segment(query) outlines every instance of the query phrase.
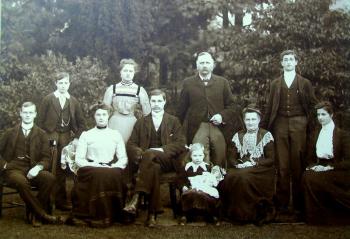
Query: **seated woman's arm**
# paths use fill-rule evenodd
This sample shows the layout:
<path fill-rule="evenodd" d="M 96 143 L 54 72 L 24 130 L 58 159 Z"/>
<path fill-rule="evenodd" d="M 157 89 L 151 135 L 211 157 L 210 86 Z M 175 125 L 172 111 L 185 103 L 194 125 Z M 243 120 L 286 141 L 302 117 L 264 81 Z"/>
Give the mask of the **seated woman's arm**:
<path fill-rule="evenodd" d="M 262 160 L 257 161 L 257 165 L 260 166 L 262 166 L 269 167 L 274 165 L 275 158 L 274 147 L 274 143 L 275 142 L 271 141 L 269 143 L 265 145 L 264 150 L 264 158 L 260 159 Z"/>
<path fill-rule="evenodd" d="M 89 166 L 96 167 L 97 165 L 96 163 L 88 161 L 86 155 L 87 157 L 87 145 L 86 132 L 83 132 L 80 137 L 79 140 L 76 152 L 75 159 L 76 165 L 80 168 Z"/>
<path fill-rule="evenodd" d="M 125 145 L 122 137 L 119 133 L 117 136 L 118 137 L 117 142 L 116 148 L 115 150 L 115 154 L 117 158 L 118 159 L 116 163 L 112 164 L 111 167 L 115 168 L 119 168 L 123 169 L 127 166 L 128 162 L 128 160 Z"/>

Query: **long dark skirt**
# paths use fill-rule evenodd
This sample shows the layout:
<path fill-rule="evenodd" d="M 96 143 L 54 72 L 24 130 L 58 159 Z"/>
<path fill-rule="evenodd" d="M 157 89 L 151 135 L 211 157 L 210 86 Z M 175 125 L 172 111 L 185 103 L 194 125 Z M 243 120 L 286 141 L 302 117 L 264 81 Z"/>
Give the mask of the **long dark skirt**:
<path fill-rule="evenodd" d="M 254 222 L 262 219 L 259 219 L 259 206 L 271 206 L 274 192 L 274 168 L 270 167 L 248 167 L 250 168 L 238 169 L 230 169 L 224 179 L 219 186 L 220 195 L 223 205 L 223 214 L 227 217 L 232 220 L 244 222 Z"/>
<path fill-rule="evenodd" d="M 214 216 L 218 216 L 219 203 L 219 199 L 215 198 L 204 192 L 191 189 L 183 193 L 181 199 L 182 212 L 185 214 L 194 210 L 199 211 L 205 212 L 210 215 Z"/>
<path fill-rule="evenodd" d="M 77 182 L 75 183 L 72 192 L 73 216 L 92 221 L 100 221 L 100 224 L 109 225 L 114 221 L 121 221 L 121 213 L 125 203 L 124 198 L 125 187 L 122 176 L 122 170 L 118 168 L 107 168 L 83 167 L 78 170 Z"/>
<path fill-rule="evenodd" d="M 303 179 L 305 206 L 305 214 L 307 223 L 312 224 L 350 224 L 350 171 L 346 170 L 338 171 L 334 170 L 323 172 L 315 172 L 310 170 L 304 172 Z"/>

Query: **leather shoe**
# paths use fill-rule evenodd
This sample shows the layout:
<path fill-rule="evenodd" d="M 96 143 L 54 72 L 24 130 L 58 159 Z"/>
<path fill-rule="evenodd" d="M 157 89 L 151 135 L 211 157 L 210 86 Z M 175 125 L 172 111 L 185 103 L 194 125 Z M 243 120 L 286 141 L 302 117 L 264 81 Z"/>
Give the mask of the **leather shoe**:
<path fill-rule="evenodd" d="M 51 224 L 65 224 L 65 222 L 66 222 L 68 218 L 64 216 L 61 215 L 59 216 L 45 215 L 44 218 L 44 220 Z"/>
<path fill-rule="evenodd" d="M 136 215 L 137 211 L 137 207 L 139 202 L 139 195 L 140 194 L 136 193 L 123 209 L 123 211 L 124 211 L 130 214 L 135 215 Z"/>
<path fill-rule="evenodd" d="M 35 227 L 41 227 L 42 225 L 42 223 L 40 219 L 39 219 L 34 215 L 32 215 L 31 222 L 32 226 Z"/>
<path fill-rule="evenodd" d="M 156 224 L 156 220 L 154 216 L 152 216 L 148 218 L 145 224 L 146 224 L 147 227 L 154 228 L 155 227 L 157 223 Z"/>
<path fill-rule="evenodd" d="M 187 224 L 187 218 L 184 216 L 183 216 L 180 218 L 179 225 L 183 226 Z"/>

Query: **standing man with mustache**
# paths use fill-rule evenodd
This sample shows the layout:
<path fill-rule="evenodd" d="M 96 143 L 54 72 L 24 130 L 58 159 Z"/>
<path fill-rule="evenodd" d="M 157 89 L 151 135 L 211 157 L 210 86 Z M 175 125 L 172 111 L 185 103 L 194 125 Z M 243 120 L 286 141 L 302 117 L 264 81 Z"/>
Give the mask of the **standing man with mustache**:
<path fill-rule="evenodd" d="M 317 101 L 310 81 L 297 74 L 295 70 L 298 62 L 296 53 L 292 50 L 288 50 L 281 53 L 281 64 L 285 74 L 272 82 L 270 88 L 270 92 L 267 104 L 265 115 L 261 123 L 262 127 L 271 131 L 275 139 L 275 149 L 277 168 L 277 205 L 280 212 L 289 212 L 290 188 L 290 182 L 292 182 L 292 194 L 293 208 L 295 213 L 301 212 L 302 206 L 302 200 L 301 179 L 305 163 L 302 158 L 305 154 L 308 119 L 309 115 Z"/>
<path fill-rule="evenodd" d="M 196 63 L 198 74 L 185 79 L 179 102 L 178 115 L 184 127 L 188 144 L 195 143 L 201 143 L 205 148 L 206 161 L 224 167 L 226 160 L 226 144 L 224 136 L 222 132 L 225 130 L 225 122 L 231 121 L 230 115 L 232 114 L 234 103 L 229 83 L 225 78 L 212 74 L 215 64 L 214 60 L 211 54 L 207 52 L 202 52 L 198 54 Z"/>

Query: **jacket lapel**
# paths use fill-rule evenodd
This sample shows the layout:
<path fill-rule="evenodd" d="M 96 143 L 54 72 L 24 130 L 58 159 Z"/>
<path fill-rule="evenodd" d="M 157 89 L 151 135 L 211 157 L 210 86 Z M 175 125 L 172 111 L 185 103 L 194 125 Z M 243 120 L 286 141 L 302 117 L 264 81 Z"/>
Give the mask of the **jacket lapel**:
<path fill-rule="evenodd" d="M 151 114 L 147 115 L 144 119 L 145 121 L 144 128 L 144 135 L 145 147 L 148 148 L 150 144 L 151 135 L 151 131 L 153 126 L 152 115 Z M 142 138 L 142 133 L 141 136 Z"/>
<path fill-rule="evenodd" d="M 167 141 L 168 137 L 168 127 L 167 129 L 168 121 L 168 115 L 165 111 L 163 117 L 161 124 L 160 129 L 161 127 L 161 141 L 162 145 L 165 145 L 169 143 Z"/>
<path fill-rule="evenodd" d="M 53 93 L 52 98 L 52 103 L 57 114 L 58 115 L 60 115 L 61 111 L 61 107 L 58 99 Z"/>
<path fill-rule="evenodd" d="M 8 149 L 12 151 L 8 154 L 11 155 L 11 159 L 12 158 L 15 150 L 17 140 L 19 133 L 21 129 L 21 125 L 19 123 L 16 127 L 15 125 L 13 132 L 12 130 L 10 141 L 9 144 Z"/>

